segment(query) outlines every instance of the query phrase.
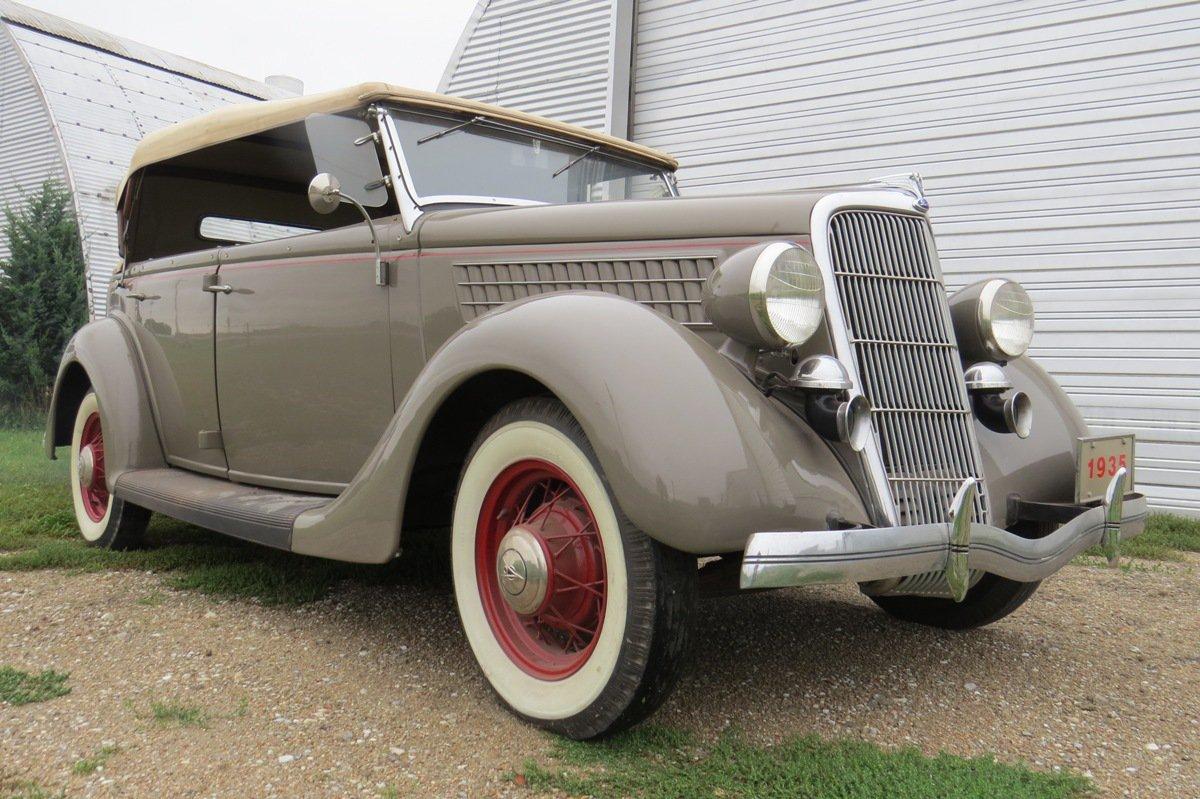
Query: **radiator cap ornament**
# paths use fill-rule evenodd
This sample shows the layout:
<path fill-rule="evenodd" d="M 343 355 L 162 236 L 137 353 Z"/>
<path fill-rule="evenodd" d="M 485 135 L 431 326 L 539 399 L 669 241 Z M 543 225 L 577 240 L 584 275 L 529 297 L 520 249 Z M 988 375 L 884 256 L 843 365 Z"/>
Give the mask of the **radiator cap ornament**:
<path fill-rule="evenodd" d="M 923 179 L 917 171 L 909 173 L 900 173 L 873 178 L 871 182 L 901 189 L 913 195 L 915 208 L 923 212 L 928 211 L 930 207 L 924 188 Z"/>

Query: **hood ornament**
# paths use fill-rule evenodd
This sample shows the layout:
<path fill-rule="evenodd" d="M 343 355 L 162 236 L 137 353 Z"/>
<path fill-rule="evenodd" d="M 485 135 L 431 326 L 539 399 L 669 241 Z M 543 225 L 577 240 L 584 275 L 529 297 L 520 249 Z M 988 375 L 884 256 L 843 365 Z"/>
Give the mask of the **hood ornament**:
<path fill-rule="evenodd" d="M 870 182 L 904 190 L 915 198 L 914 208 L 923 211 L 929 211 L 930 205 L 925 194 L 923 179 L 918 172 L 900 173 L 873 178 Z"/>

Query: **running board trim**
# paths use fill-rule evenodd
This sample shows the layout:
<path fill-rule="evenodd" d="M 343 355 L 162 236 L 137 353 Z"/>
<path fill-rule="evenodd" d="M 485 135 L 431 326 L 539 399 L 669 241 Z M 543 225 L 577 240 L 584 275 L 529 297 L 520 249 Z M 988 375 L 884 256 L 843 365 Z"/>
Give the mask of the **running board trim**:
<path fill-rule="evenodd" d="M 113 489 L 115 496 L 144 508 L 230 536 L 279 549 L 290 550 L 294 520 L 303 512 L 325 506 L 332 501 L 332 497 L 294 493 L 248 486 L 175 468 L 127 471 L 119 476 Z"/>

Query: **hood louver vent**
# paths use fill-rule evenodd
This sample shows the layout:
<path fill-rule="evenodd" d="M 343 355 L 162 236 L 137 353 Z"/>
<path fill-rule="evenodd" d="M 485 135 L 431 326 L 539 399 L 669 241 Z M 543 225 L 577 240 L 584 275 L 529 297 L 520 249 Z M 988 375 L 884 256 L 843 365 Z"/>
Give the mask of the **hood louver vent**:
<path fill-rule="evenodd" d="M 509 302 L 531 296 L 561 291 L 601 291 L 637 301 L 683 324 L 693 327 L 708 327 L 709 323 L 701 307 L 701 295 L 704 283 L 715 267 L 715 258 L 701 257 L 551 262 L 455 264 L 455 279 L 464 320 L 469 321 Z"/>

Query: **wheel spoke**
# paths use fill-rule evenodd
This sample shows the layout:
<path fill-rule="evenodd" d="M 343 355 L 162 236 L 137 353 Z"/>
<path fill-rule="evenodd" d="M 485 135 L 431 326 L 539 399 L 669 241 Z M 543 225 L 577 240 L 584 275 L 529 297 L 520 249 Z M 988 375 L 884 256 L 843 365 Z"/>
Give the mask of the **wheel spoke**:
<path fill-rule="evenodd" d="M 555 593 L 578 590 L 584 590 L 589 592 L 598 597 L 603 598 L 604 594 L 593 586 L 604 586 L 604 580 L 602 579 L 588 583 L 582 582 L 572 577 L 564 572 L 559 572 L 555 575 L 560 579 L 572 584 L 569 586 L 555 589 Z"/>

